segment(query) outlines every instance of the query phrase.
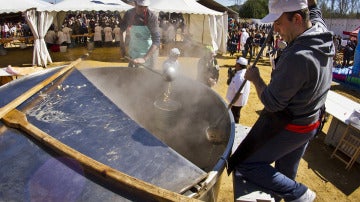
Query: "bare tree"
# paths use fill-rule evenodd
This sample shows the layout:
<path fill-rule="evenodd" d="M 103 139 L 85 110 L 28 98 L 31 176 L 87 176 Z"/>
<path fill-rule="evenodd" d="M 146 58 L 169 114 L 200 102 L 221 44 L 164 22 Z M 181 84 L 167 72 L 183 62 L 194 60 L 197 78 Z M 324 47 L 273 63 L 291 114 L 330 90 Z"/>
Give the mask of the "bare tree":
<path fill-rule="evenodd" d="M 359 12 L 360 12 L 360 4 L 359 0 L 318 0 L 318 5 L 321 5 L 323 9 L 324 8 L 325 8 L 332 13 L 335 14 L 342 16 L 344 16 L 348 14 L 355 14 Z"/>
<path fill-rule="evenodd" d="M 338 13 L 341 15 L 346 14 L 346 13 L 349 9 L 348 10 L 349 6 L 349 0 L 338 0 Z"/>
<path fill-rule="evenodd" d="M 350 0 L 350 13 L 354 14 L 360 12 L 360 4 L 358 0 Z"/>

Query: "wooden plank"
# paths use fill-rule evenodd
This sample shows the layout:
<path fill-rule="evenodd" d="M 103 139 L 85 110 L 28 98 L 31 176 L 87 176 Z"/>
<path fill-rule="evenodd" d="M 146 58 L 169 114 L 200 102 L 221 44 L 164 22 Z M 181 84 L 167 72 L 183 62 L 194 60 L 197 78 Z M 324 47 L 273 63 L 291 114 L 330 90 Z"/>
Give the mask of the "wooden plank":
<path fill-rule="evenodd" d="M 41 130 L 27 121 L 26 115 L 18 110 L 14 109 L 8 113 L 3 117 L 4 122 L 10 127 L 18 128 L 22 130 L 33 137 L 37 140 L 41 142 L 48 147 L 59 153 L 67 156 L 76 160 L 85 167 L 90 170 L 112 181 L 120 183 L 126 187 L 134 189 L 153 198 L 157 201 L 199 201 L 196 199 L 187 197 L 182 195 L 153 185 L 128 175 L 99 162 L 75 150 L 59 141 Z"/>
<path fill-rule="evenodd" d="M 57 72 L 45 80 L 36 85 L 30 89 L 13 100 L 3 107 L 0 108 L 0 119 L 6 115 L 8 113 L 14 109 L 33 95 L 49 84 L 62 75 L 71 69 L 78 64 L 85 58 L 90 55 L 87 53 L 81 57 L 71 63 L 67 66 L 61 69 Z"/>

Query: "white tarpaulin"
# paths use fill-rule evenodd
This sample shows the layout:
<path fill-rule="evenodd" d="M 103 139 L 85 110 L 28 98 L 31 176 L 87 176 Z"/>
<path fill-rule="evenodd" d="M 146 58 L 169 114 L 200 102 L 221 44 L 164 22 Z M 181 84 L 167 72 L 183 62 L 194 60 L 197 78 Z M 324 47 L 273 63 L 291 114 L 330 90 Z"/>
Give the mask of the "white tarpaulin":
<path fill-rule="evenodd" d="M 67 10 L 68 11 L 118 11 L 120 12 L 125 11 L 133 7 L 133 6 L 127 4 L 120 0 L 64 0 L 54 5 L 46 7 L 42 10 L 50 12 L 55 12 L 57 13 L 53 22 L 56 28 L 57 28 L 61 27 L 62 23 L 65 18 Z"/>
<path fill-rule="evenodd" d="M 208 45 L 211 45 L 214 49 L 219 51 L 226 52 L 226 43 L 227 27 L 224 27 L 225 22 L 228 20 L 223 18 L 228 16 L 220 12 L 215 11 L 204 6 L 200 4 L 194 0 L 173 0 L 170 2 L 167 0 L 150 0 L 150 4 L 149 8 L 156 12 L 169 12 L 182 13 L 184 16 L 185 24 L 187 24 L 189 32 L 192 37 L 192 42 Z"/>
<path fill-rule="evenodd" d="M 222 15 L 223 13 L 210 9 L 200 4 L 194 0 L 170 0 L 172 1 L 166 0 L 150 0 L 150 9 L 158 12 L 162 11 L 169 12 L 181 13 L 194 14 L 217 15 Z"/>
<path fill-rule="evenodd" d="M 0 13 L 12 13 L 25 12 L 26 10 L 35 9 L 42 7 L 45 7 L 51 5 L 51 4 L 41 0 L 8 0 L 7 2 L 3 1 L 1 6 L 0 7 Z"/>
<path fill-rule="evenodd" d="M 133 6 L 127 4 L 120 0 L 64 0 L 60 2 L 44 9 L 45 11 L 49 11 L 49 12 L 53 11 L 57 12 L 64 11 L 117 11 L 122 12 L 120 11 L 125 11 L 133 7 Z"/>
<path fill-rule="evenodd" d="M 44 7 L 50 6 L 52 4 L 39 0 L 11 0 L 3 3 L 0 9 L 0 13 L 14 13 L 23 12 L 26 20 L 29 26 L 32 31 L 34 38 L 33 65 L 46 66 L 48 62 L 52 62 L 44 40 L 44 36 L 46 32 L 50 26 L 53 19 L 53 15 L 49 14 L 42 13 L 36 11 Z"/>

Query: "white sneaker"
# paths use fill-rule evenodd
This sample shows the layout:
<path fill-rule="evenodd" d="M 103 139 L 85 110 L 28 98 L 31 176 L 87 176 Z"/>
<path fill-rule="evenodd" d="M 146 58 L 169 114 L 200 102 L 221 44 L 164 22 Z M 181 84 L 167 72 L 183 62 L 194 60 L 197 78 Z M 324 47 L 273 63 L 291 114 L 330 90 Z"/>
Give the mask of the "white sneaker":
<path fill-rule="evenodd" d="M 307 189 L 307 190 L 300 198 L 290 201 L 293 202 L 312 202 L 314 201 L 316 197 L 316 193 L 309 189 Z"/>

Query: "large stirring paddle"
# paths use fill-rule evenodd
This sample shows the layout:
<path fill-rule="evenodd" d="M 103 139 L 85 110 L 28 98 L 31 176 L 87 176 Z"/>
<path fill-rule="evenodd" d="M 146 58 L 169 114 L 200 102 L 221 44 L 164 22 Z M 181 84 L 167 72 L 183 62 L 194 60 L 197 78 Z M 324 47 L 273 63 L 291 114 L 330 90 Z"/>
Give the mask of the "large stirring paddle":
<path fill-rule="evenodd" d="M 183 195 L 161 188 L 136 178 L 128 175 L 113 168 L 97 161 L 66 145 L 60 141 L 44 132 L 32 124 L 28 122 L 26 115 L 22 112 L 15 109 L 8 113 L 3 117 L 3 121 L 7 126 L 19 129 L 25 132 L 29 135 L 33 137 L 42 144 L 58 153 L 74 159 L 82 165 L 86 169 L 91 172 L 96 174 L 106 179 L 107 181 L 123 188 L 126 188 L 132 191 L 136 191 L 156 201 L 199 201 L 196 199 L 187 197 Z"/>
<path fill-rule="evenodd" d="M 218 127 L 220 122 L 224 118 L 226 114 L 224 114 L 220 116 L 219 117 L 213 125 L 206 128 L 206 137 L 208 141 L 214 144 L 219 144 L 224 143 L 228 140 L 226 136 L 222 130 Z M 270 39 L 273 35 L 273 26 L 272 26 L 267 37 L 265 41 L 262 45 L 260 50 L 251 67 L 249 68 L 254 68 L 259 60 L 267 43 L 268 43 Z M 228 105 L 227 109 L 230 110 L 233 104 L 239 99 L 241 92 L 245 85 L 247 81 L 248 80 L 244 80 L 244 81 L 241 85 L 229 104 Z"/>
<path fill-rule="evenodd" d="M 43 81 L 39 83 L 16 98 L 10 102 L 6 105 L 0 108 L 0 119 L 3 117 L 12 110 L 14 109 L 29 98 L 46 86 L 52 82 L 56 79 L 64 74 L 77 65 L 87 57 L 89 56 L 89 52 L 83 55 L 83 56 L 72 62 L 68 65 L 62 68 L 57 72 Z"/>
<path fill-rule="evenodd" d="M 170 82 L 174 80 L 176 76 L 177 73 L 174 67 L 169 67 L 165 70 L 162 72 L 164 73 L 162 73 L 151 68 L 143 64 L 139 63 L 137 65 L 141 66 L 156 74 L 160 75 L 164 80 Z M 127 56 L 124 57 L 130 61 L 132 61 L 134 60 Z"/>

